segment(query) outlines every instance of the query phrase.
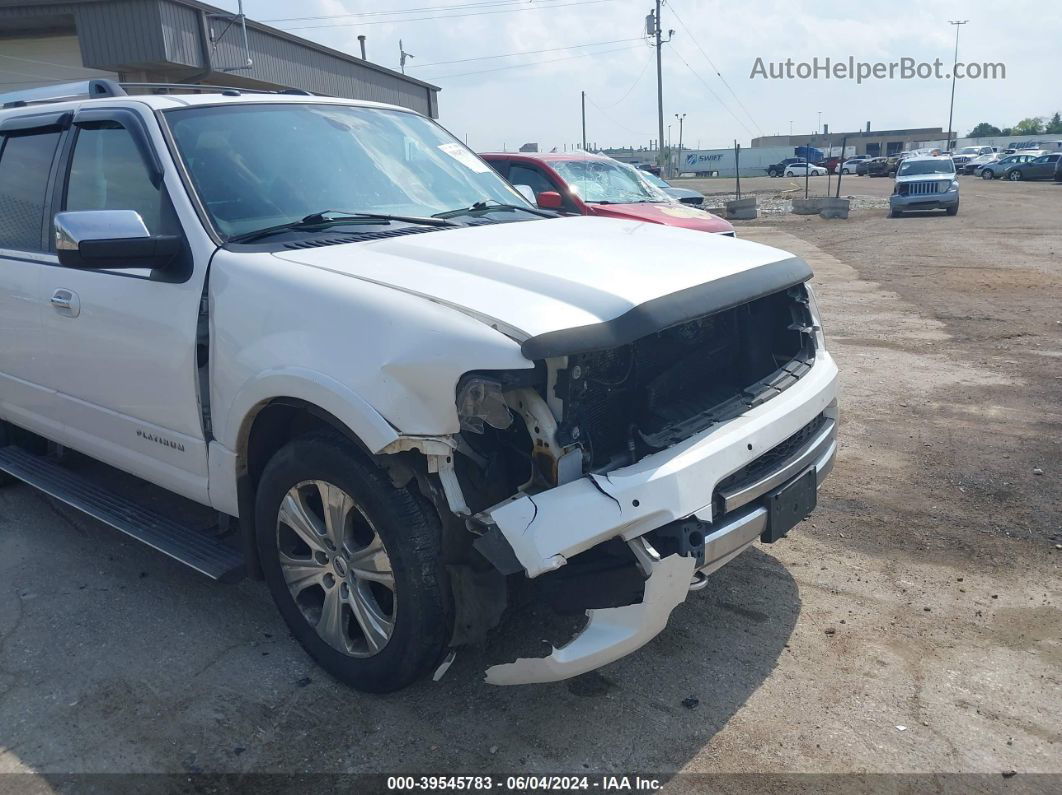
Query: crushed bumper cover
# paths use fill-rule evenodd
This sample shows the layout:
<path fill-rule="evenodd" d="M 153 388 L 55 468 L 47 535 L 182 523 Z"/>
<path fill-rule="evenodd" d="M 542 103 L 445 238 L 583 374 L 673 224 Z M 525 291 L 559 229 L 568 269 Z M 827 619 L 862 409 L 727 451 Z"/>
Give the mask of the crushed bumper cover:
<path fill-rule="evenodd" d="M 531 578 L 560 567 L 571 557 L 610 538 L 621 537 L 635 550 L 643 535 L 673 521 L 692 517 L 706 523 L 703 563 L 677 555 L 641 562 L 647 575 L 643 600 L 636 604 L 588 611 L 589 623 L 572 641 L 541 659 L 523 659 L 488 669 L 486 681 L 493 684 L 521 684 L 556 681 L 587 672 L 635 651 L 663 630 L 673 609 L 687 597 L 695 574 L 704 575 L 726 564 L 759 539 L 767 525 L 767 511 L 755 498 L 800 472 L 815 467 L 819 485 L 832 468 L 835 456 L 837 369 L 829 355 L 821 351 L 812 370 L 782 394 L 718 428 L 712 429 L 632 465 L 592 479 L 587 477 L 532 497 L 522 497 L 484 512 L 505 537 L 519 563 Z M 718 483 L 798 432 L 821 413 L 829 419 L 819 432 L 773 471 L 735 491 L 723 493 L 727 513 L 713 521 L 712 497 Z"/>
<path fill-rule="evenodd" d="M 686 599 L 695 566 L 694 558 L 672 555 L 651 564 L 643 600 L 636 604 L 613 608 L 588 610 L 588 624 L 572 641 L 543 658 L 521 658 L 511 663 L 493 666 L 486 671 L 486 683 L 505 685 L 552 682 L 565 679 L 590 671 L 640 648 L 663 630 L 673 609 Z"/>

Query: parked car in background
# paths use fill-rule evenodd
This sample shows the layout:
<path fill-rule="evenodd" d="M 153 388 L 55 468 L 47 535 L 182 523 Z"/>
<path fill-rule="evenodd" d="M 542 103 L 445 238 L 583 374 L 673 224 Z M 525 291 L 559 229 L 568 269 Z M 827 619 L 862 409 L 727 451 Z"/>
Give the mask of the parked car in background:
<path fill-rule="evenodd" d="M 534 195 L 540 208 L 554 210 L 566 215 L 583 215 L 629 219 L 734 236 L 733 226 L 726 220 L 695 207 L 679 204 L 626 165 L 605 156 L 585 153 L 484 153 L 480 156 L 515 186 L 527 186 Z"/>
<path fill-rule="evenodd" d="M 796 163 L 803 163 L 808 162 L 802 158 L 796 157 L 786 158 L 776 164 L 769 165 L 766 169 L 766 173 L 771 177 L 778 177 L 782 176 L 789 165 Z"/>
<path fill-rule="evenodd" d="M 806 176 L 827 176 L 827 168 L 803 162 L 801 163 L 791 163 L 785 168 L 784 176 L 789 177 Z"/>
<path fill-rule="evenodd" d="M 983 154 L 970 160 L 960 168 L 957 168 L 957 172 L 966 175 L 979 175 L 982 168 L 990 164 L 998 161 L 1002 156 L 997 153 Z"/>
<path fill-rule="evenodd" d="M 836 174 L 843 159 L 835 156 L 827 158 L 823 163 L 817 165 L 822 165 L 831 174 Z"/>
<path fill-rule="evenodd" d="M 855 174 L 859 176 L 865 176 L 869 174 L 870 162 L 875 158 L 869 157 L 868 158 L 858 163 L 857 162 Z"/>
<path fill-rule="evenodd" d="M 981 155 L 994 153 L 996 148 L 988 146 L 967 146 L 959 149 L 951 155 L 956 167 L 960 168 L 973 159 Z"/>
<path fill-rule="evenodd" d="M 676 201 L 693 206 L 699 206 L 703 205 L 705 197 L 702 193 L 688 188 L 678 187 L 672 185 L 660 177 L 642 171 L 641 176 Z"/>
<path fill-rule="evenodd" d="M 888 176 L 890 167 L 889 158 L 883 157 L 874 157 L 866 162 L 866 175 L 872 177 L 883 177 Z"/>
<path fill-rule="evenodd" d="M 1016 153 L 1004 156 L 997 160 L 991 161 L 984 164 L 980 170 L 979 175 L 982 179 L 989 180 L 1001 177 L 1009 167 L 1026 163 L 1043 154 L 1039 151 L 1031 153 Z"/>
<path fill-rule="evenodd" d="M 959 208 L 959 182 L 955 179 L 956 173 L 951 157 L 915 156 L 903 160 L 898 169 L 893 193 L 890 197 L 890 217 L 900 217 L 904 212 L 943 209 L 949 215 L 956 215 Z"/>
<path fill-rule="evenodd" d="M 1013 181 L 1049 179 L 1053 178 L 1058 163 L 1062 158 L 1062 152 L 1042 155 L 1025 163 L 1009 166 L 1003 173 L 1004 178 Z"/>
<path fill-rule="evenodd" d="M 841 166 L 841 172 L 843 175 L 854 174 L 858 173 L 857 169 L 859 165 L 870 158 L 867 156 L 857 156 L 844 161 Z"/>
<path fill-rule="evenodd" d="M 907 157 L 907 153 L 897 153 L 886 158 L 886 175 L 890 177 L 896 176 L 900 163 Z"/>

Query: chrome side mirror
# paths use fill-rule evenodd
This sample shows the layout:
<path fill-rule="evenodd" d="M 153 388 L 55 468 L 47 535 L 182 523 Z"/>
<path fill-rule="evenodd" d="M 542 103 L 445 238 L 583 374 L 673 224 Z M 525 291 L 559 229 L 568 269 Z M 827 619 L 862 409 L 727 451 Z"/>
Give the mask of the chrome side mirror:
<path fill-rule="evenodd" d="M 88 210 L 57 213 L 54 220 L 57 253 L 60 264 L 69 267 L 89 269 L 170 269 L 178 260 L 183 247 L 182 237 L 175 235 L 151 235 L 138 212 L 128 210 Z"/>
<path fill-rule="evenodd" d="M 80 211 L 61 212 L 56 215 L 54 221 L 57 251 L 78 251 L 83 240 L 107 240 L 141 238 L 149 238 L 150 234 L 139 213 L 129 210 L 86 210 Z"/>

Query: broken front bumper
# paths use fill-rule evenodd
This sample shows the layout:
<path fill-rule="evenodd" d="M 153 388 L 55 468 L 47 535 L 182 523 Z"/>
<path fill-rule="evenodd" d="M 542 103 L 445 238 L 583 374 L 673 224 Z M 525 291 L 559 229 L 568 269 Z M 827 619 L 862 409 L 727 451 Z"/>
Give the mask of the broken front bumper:
<path fill-rule="evenodd" d="M 741 416 L 631 465 L 599 476 L 588 476 L 534 496 L 524 496 L 485 511 L 480 517 L 497 528 L 530 578 L 563 567 L 570 558 L 615 536 L 632 543 L 647 575 L 643 602 L 622 607 L 590 610 L 588 626 L 570 643 L 543 659 L 526 659 L 488 669 L 487 682 L 505 684 L 553 681 L 577 675 L 615 660 L 644 645 L 663 629 L 673 608 L 685 599 L 696 571 L 706 574 L 725 564 L 758 539 L 767 527 L 768 514 L 761 497 L 814 465 L 819 483 L 832 468 L 835 452 L 837 369 L 831 357 L 820 349 L 812 370 L 786 391 Z M 657 559 L 642 535 L 687 517 L 705 523 L 703 562 L 677 555 Z M 813 433 L 765 469 L 754 465 L 821 417 Z M 717 492 L 720 483 L 745 468 L 754 475 Z"/>

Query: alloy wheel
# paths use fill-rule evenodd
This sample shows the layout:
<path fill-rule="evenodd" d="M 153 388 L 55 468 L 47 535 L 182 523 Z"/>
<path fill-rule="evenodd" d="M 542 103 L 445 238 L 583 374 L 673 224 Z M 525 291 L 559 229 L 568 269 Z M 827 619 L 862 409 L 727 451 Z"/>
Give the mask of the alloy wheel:
<path fill-rule="evenodd" d="M 307 621 L 324 641 L 340 652 L 355 657 L 372 657 L 385 647 L 394 631 L 397 604 L 394 573 L 383 542 L 369 518 L 347 493 L 335 485 L 319 480 L 309 480 L 297 484 L 288 491 L 281 504 L 277 519 L 277 548 L 281 570 L 291 595 Z"/>

